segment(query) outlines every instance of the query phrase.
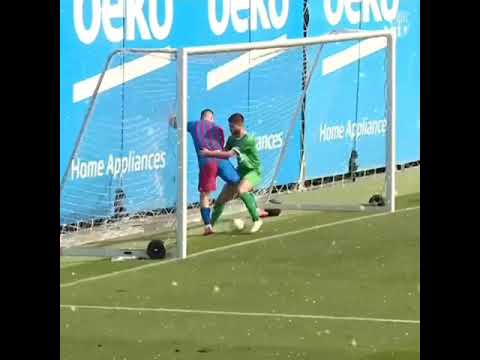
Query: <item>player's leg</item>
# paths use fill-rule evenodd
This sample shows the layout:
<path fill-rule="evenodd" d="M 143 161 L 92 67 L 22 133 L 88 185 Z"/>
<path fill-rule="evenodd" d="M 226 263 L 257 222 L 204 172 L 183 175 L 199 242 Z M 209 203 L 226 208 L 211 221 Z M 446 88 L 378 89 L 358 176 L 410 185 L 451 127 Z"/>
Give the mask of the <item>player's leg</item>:
<path fill-rule="evenodd" d="M 205 227 L 205 234 L 210 233 L 212 229 L 211 220 L 210 196 L 210 192 L 200 192 L 200 209 L 201 217 Z"/>
<path fill-rule="evenodd" d="M 223 212 L 226 202 L 233 200 L 237 192 L 237 188 L 236 184 L 225 184 L 222 191 L 217 199 L 213 208 L 212 217 L 211 222 L 213 227 Z"/>
<path fill-rule="evenodd" d="M 251 191 L 261 182 L 261 178 L 259 174 L 253 171 L 246 174 L 242 179 L 238 187 L 239 196 L 245 205 L 251 217 L 253 224 L 250 232 L 257 232 L 263 224 L 258 211 L 256 202 L 255 197 Z"/>
<path fill-rule="evenodd" d="M 230 161 L 226 160 L 220 160 L 218 163 L 218 174 L 221 179 L 225 181 L 225 185 L 221 193 L 215 203 L 213 212 L 212 217 L 212 224 L 214 225 L 223 212 L 226 203 L 234 198 L 237 192 L 237 187 L 236 187 L 240 180 L 240 176 Z"/>
<path fill-rule="evenodd" d="M 225 183 L 230 185 L 237 184 L 240 182 L 240 176 L 237 171 L 229 160 L 219 160 L 217 164 L 218 168 L 218 175 Z"/>
<path fill-rule="evenodd" d="M 259 215 L 257 210 L 257 206 L 254 195 L 250 191 L 254 188 L 249 180 L 250 179 L 245 178 L 241 180 L 241 181 L 238 187 L 238 191 L 240 199 L 242 200 L 246 207 L 253 221 L 257 221 L 259 219 Z"/>
<path fill-rule="evenodd" d="M 213 233 L 212 225 L 211 220 L 210 197 L 210 193 L 216 190 L 216 182 L 217 168 L 216 163 L 212 161 L 202 165 L 200 168 L 199 180 L 200 204 L 200 210 L 202 219 L 204 223 L 205 227 L 204 235 L 208 235 Z"/>

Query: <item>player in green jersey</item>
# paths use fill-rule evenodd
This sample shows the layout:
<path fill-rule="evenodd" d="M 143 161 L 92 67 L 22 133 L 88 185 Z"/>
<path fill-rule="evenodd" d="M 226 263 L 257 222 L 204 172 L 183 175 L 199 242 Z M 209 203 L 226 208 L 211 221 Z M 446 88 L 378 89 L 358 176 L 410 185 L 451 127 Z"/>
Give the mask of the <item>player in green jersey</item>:
<path fill-rule="evenodd" d="M 215 203 L 211 221 L 213 226 L 222 213 L 226 202 L 231 200 L 238 196 L 244 203 L 250 215 L 253 222 L 250 232 L 257 232 L 262 225 L 262 221 L 259 215 L 255 198 L 251 191 L 261 183 L 261 166 L 259 154 L 256 145 L 255 138 L 247 133 L 245 127 L 245 121 L 243 115 L 239 113 L 235 113 L 228 118 L 230 130 L 232 135 L 228 138 L 224 151 L 215 151 L 203 149 L 199 152 L 202 156 L 226 159 L 237 156 L 238 166 L 237 170 L 240 176 L 241 181 L 237 184 L 226 184 Z"/>

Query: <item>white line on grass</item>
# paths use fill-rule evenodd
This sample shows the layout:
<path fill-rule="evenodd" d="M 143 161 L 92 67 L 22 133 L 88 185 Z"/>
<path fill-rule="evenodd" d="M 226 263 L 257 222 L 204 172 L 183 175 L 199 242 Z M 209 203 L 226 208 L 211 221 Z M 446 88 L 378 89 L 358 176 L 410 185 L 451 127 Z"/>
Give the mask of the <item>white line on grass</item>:
<path fill-rule="evenodd" d="M 77 309 L 100 310 L 114 311 L 157 312 L 182 313 L 208 315 L 223 315 L 238 316 L 261 317 L 289 318 L 308 319 L 342 320 L 376 322 L 398 323 L 413 324 L 420 324 L 419 320 L 390 319 L 380 318 L 361 317 L 343 316 L 313 315 L 276 313 L 264 313 L 244 312 L 222 311 L 201 310 L 193 309 L 158 308 L 132 307 L 122 307 L 79 305 L 60 305 L 61 308 L 70 309 L 75 312 Z"/>
<path fill-rule="evenodd" d="M 269 240 L 286 237 L 333 226 L 354 222 L 360 221 L 376 217 L 386 216 L 392 214 L 415 210 L 419 209 L 421 206 L 398 209 L 395 213 L 380 213 L 357 217 L 318 225 L 302 229 L 264 237 L 247 241 L 237 243 L 216 248 L 209 249 L 188 255 L 187 259 L 238 247 L 249 245 Z M 72 282 L 61 284 L 60 287 L 64 288 L 87 282 L 89 282 L 103 279 L 126 273 L 138 271 L 148 268 L 182 260 L 177 258 L 151 263 L 148 264 L 95 276 L 77 280 Z"/>

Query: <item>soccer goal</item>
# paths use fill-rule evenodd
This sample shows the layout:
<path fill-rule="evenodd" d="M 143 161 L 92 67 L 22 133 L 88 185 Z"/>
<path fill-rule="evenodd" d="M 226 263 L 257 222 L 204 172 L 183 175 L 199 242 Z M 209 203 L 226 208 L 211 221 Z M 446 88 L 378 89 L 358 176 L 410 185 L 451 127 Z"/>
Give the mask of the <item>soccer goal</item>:
<path fill-rule="evenodd" d="M 130 246 L 140 239 L 153 239 L 160 236 L 173 256 L 187 257 L 187 228 L 199 223 L 198 202 L 198 168 L 196 155 L 186 128 L 187 121 L 197 120 L 203 108 L 213 108 L 217 123 L 229 134 L 227 119 L 231 113 L 240 112 L 245 116 L 247 131 L 255 137 L 262 162 L 262 182 L 255 191 L 259 207 L 269 210 L 316 211 L 395 211 L 395 123 L 396 119 L 395 34 L 389 31 L 348 31 L 302 39 L 278 39 L 266 42 L 171 49 L 120 49 L 110 56 L 101 75 L 79 91 L 90 95 L 86 101 L 88 107 L 83 124 L 61 183 L 61 248 L 83 247 L 82 256 L 108 244 L 120 251 L 126 243 Z M 245 211 L 239 202 L 230 204 L 230 214 Z M 168 120 L 176 116 L 176 128 Z M 223 185 L 219 179 L 217 195 Z"/>

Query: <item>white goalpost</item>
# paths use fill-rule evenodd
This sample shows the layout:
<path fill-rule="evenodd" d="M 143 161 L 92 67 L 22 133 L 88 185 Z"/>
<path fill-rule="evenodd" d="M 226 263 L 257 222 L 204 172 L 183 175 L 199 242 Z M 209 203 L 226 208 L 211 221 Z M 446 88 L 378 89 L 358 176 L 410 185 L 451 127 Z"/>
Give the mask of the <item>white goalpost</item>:
<path fill-rule="evenodd" d="M 183 75 L 188 73 L 188 56 L 245 51 L 268 49 L 284 49 L 296 47 L 331 43 L 344 41 L 361 40 L 382 37 L 387 38 L 388 59 L 389 67 L 387 71 L 388 75 L 388 112 L 386 137 L 387 141 L 386 148 L 387 155 L 386 174 L 386 210 L 391 212 L 395 211 L 395 180 L 396 158 L 395 153 L 396 147 L 395 143 L 396 105 L 396 95 L 395 91 L 396 83 L 396 65 L 395 60 L 396 40 L 395 33 L 390 31 L 374 31 L 368 32 L 361 31 L 327 35 L 313 38 L 272 42 L 261 42 L 255 43 L 211 46 L 182 49 L 178 64 L 179 82 L 179 96 L 178 100 L 179 106 L 180 121 L 183 125 L 180 130 L 182 139 L 187 137 L 186 130 L 187 114 L 186 114 L 188 94 L 186 93 L 188 76 Z M 180 229 L 177 233 L 177 241 L 180 257 L 184 258 L 187 245 L 186 226 L 186 202 L 183 202 L 177 212 L 177 222 L 181 222 Z M 182 193 L 181 198 L 186 198 L 186 192 L 187 172 L 185 167 L 179 167 L 179 189 Z M 179 153 L 186 151 L 186 142 L 180 142 Z M 278 161 L 280 163 L 286 148 L 284 145 Z M 328 205 L 323 207 L 320 205 L 316 210 L 329 209 Z M 276 176 L 274 176 L 270 187 L 270 191 L 274 184 Z M 301 206 L 297 205 L 291 208 L 301 210 Z M 274 171 L 278 175 L 279 163 Z M 358 210 L 363 210 L 363 207 L 358 207 Z M 294 120 L 297 115 L 293 115 Z M 281 207 L 279 203 L 276 207 Z"/>
<path fill-rule="evenodd" d="M 395 211 L 396 131 L 396 33 L 394 31 L 351 31 L 299 39 L 279 39 L 272 41 L 175 49 L 121 49 L 110 56 L 92 94 L 82 127 L 61 183 L 61 247 L 73 248 L 86 244 L 102 244 L 119 239 L 126 242 L 130 237 L 151 235 L 161 231 L 171 242 L 177 258 L 187 258 L 187 226 L 198 219 L 194 197 L 198 176 L 186 124 L 195 119 L 202 108 L 213 107 L 217 118 L 224 122 L 230 113 L 245 112 L 247 128 L 257 137 L 257 148 L 262 149 L 263 183 L 255 193 L 262 208 L 317 211 Z M 330 174 L 305 168 L 305 159 L 299 158 L 299 149 L 314 145 L 304 143 L 305 129 L 300 117 L 311 123 L 329 120 L 328 111 L 317 116 L 317 107 L 339 107 L 337 117 L 349 117 L 355 106 L 365 113 L 367 108 L 386 118 L 385 133 L 374 142 L 364 141 L 365 151 L 373 154 L 370 162 L 374 168 L 382 168 L 378 188 L 385 201 L 385 206 L 371 207 L 353 196 L 340 203 L 312 200 L 309 194 L 290 202 L 282 193 L 301 193 L 306 180 L 311 181 L 317 173 L 321 176 L 338 175 L 346 165 L 339 163 L 338 172 Z M 373 39 L 383 39 L 385 46 L 369 53 L 384 52 L 385 69 L 376 69 L 379 75 L 363 74 L 370 82 L 366 91 L 379 98 L 359 107 L 358 87 L 356 99 L 350 92 L 338 104 L 321 90 L 311 91 L 330 73 L 340 74 L 332 60 L 332 69 L 326 67 L 330 62 L 321 61 L 327 56 L 349 65 L 369 54 L 360 43 Z M 351 191 L 345 184 L 349 181 L 353 188 L 359 183 L 343 174 L 340 181 L 346 192 Z M 324 45 L 338 46 L 343 57 L 324 50 Z M 339 81 L 332 80 L 332 93 L 343 94 Z M 171 129 L 166 120 L 174 114 L 177 120 L 177 129 Z M 358 134 L 358 121 L 355 117 L 355 141 L 363 141 Z M 344 152 L 351 145 L 339 142 L 336 148 Z M 359 51 L 355 61 L 344 59 L 355 51 Z M 342 80 L 345 84 L 354 84 L 348 73 Z M 83 251 L 78 254 L 94 254 L 97 250 Z M 222 122 L 227 137 L 228 126 Z M 322 161 L 309 157 L 308 162 Z M 321 101 L 315 97 L 321 91 Z M 380 102 L 385 109 L 377 109 Z M 100 254 L 112 253 L 98 250 Z"/>

